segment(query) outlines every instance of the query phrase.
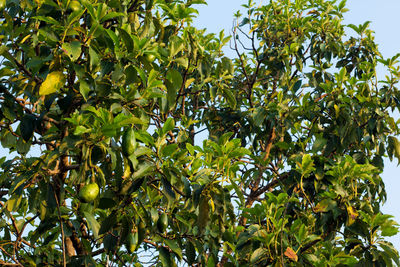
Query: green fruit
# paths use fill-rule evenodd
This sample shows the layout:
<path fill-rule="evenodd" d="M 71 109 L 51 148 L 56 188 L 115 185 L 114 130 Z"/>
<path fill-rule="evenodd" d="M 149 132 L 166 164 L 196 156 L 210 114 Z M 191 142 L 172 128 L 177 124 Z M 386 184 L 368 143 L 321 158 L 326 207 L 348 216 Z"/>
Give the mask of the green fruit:
<path fill-rule="evenodd" d="M 138 233 L 130 233 L 127 238 L 126 242 L 125 246 L 126 245 L 127 250 L 131 253 L 133 253 L 136 249 L 138 245 Z"/>
<path fill-rule="evenodd" d="M 132 155 L 135 151 L 137 147 L 137 143 L 135 137 L 134 132 L 132 128 L 128 128 L 124 133 L 122 137 L 122 151 L 124 154 L 124 155 L 128 156 Z"/>
<path fill-rule="evenodd" d="M 145 56 L 147 61 L 150 63 L 151 63 L 156 59 L 155 55 L 151 54 L 146 54 L 146 56 Z"/>
<path fill-rule="evenodd" d="M 79 195 L 79 196 L 83 201 L 88 203 L 91 202 L 96 199 L 99 193 L 99 186 L 95 183 L 91 183 L 87 185 L 86 185 L 80 190 Z"/>
<path fill-rule="evenodd" d="M 166 231 L 168 224 L 168 218 L 166 213 L 164 213 L 160 215 L 157 221 L 157 226 L 158 230 L 162 233 Z"/>
<path fill-rule="evenodd" d="M 144 221 L 140 221 L 140 223 L 138 225 L 138 231 L 137 229 L 138 237 L 138 242 L 139 244 L 142 243 L 145 237 L 146 231 L 146 227 L 144 223 L 142 222 Z"/>
<path fill-rule="evenodd" d="M 72 10 L 72 11 L 76 11 L 81 10 L 81 3 L 80 5 L 79 1 L 73 0 L 69 3 L 68 8 Z"/>

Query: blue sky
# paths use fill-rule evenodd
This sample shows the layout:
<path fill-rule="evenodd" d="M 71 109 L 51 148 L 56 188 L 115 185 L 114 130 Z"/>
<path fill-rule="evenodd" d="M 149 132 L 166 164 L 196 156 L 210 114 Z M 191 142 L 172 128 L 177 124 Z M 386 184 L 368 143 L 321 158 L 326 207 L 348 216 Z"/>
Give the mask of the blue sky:
<path fill-rule="evenodd" d="M 375 32 L 375 39 L 379 46 L 379 48 L 384 57 L 391 57 L 400 52 L 400 0 L 347 0 L 347 7 L 350 11 L 345 14 L 345 24 L 353 24 L 358 25 L 371 20 L 370 28 Z M 217 33 L 224 29 L 227 36 L 232 28 L 233 18 L 233 14 L 240 9 L 242 4 L 246 4 L 248 0 L 208 0 L 208 6 L 202 5 L 198 6 L 199 16 L 195 20 L 195 25 L 199 28 L 207 28 L 208 32 Z M 397 160 L 391 163 L 387 160 L 385 163 L 385 169 L 383 175 L 384 183 L 385 181 L 388 199 L 383 208 L 384 212 L 395 216 L 395 220 L 400 223 L 400 193 L 398 193 L 400 189 L 400 179 L 399 175 L 400 167 L 397 167 Z M 398 235 L 389 239 L 395 246 L 400 251 L 400 233 Z M 382 70 L 378 70 L 379 77 L 384 77 L 385 73 Z M 235 56 L 227 47 L 226 51 L 229 56 Z M 270 2 L 267 0 L 259 1 L 265 3 Z"/>

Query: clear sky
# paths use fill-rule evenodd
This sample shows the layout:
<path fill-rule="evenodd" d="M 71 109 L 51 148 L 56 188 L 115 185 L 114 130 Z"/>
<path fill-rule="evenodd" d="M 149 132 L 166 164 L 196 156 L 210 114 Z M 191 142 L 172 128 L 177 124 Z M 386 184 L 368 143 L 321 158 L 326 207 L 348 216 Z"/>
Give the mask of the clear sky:
<path fill-rule="evenodd" d="M 375 31 L 375 36 L 380 50 L 384 57 L 391 57 L 400 52 L 400 0 L 347 0 L 347 7 L 350 11 L 345 14 L 345 24 L 353 24 L 358 25 L 371 20 L 370 28 Z M 217 33 L 224 29 L 226 34 L 230 33 L 233 21 L 233 14 L 240 9 L 242 4 L 246 4 L 248 0 L 208 0 L 208 6 L 202 5 L 198 7 L 199 15 L 195 22 L 196 27 L 201 28 L 207 28 L 208 32 Z M 400 179 L 399 175 L 400 167 L 397 167 L 397 160 L 394 162 L 385 161 L 385 170 L 383 174 L 383 178 L 386 185 L 386 189 L 388 198 L 383 208 L 383 212 L 395 216 L 395 220 L 400 223 Z M 400 233 L 398 235 L 389 239 L 395 246 L 400 251 Z M 231 56 L 235 56 L 227 47 L 226 52 Z M 378 75 L 383 78 L 385 73 L 381 70 Z M 267 0 L 259 1 L 265 3 L 270 2 Z"/>

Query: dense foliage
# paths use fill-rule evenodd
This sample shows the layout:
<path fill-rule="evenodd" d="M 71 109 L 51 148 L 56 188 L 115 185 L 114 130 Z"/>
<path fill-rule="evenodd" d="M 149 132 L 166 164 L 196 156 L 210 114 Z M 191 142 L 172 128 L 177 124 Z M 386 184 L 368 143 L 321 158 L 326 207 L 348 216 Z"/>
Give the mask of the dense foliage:
<path fill-rule="evenodd" d="M 0 160 L 0 264 L 16 266 L 126 266 L 131 263 L 160 266 L 357 266 L 385 266 L 400 265 L 398 252 L 383 237 L 397 234 L 397 223 L 379 210 L 386 197 L 381 175 L 384 157 L 400 158 L 399 128 L 391 113 L 400 109 L 398 56 L 388 59 L 382 58 L 367 23 L 358 26 L 342 24 L 346 1 L 320 0 L 273 0 L 260 6 L 248 0 L 246 15 L 238 15 L 232 38 L 208 34 L 192 26 L 192 20 L 197 14 L 194 4 L 206 3 L 202 0 L 0 0 L 0 61 L 0 130 L 1 146 L 10 153 Z M 222 48 L 229 43 L 238 56 L 234 60 L 223 55 Z M 386 80 L 379 81 L 375 73 L 378 63 L 386 68 Z"/>

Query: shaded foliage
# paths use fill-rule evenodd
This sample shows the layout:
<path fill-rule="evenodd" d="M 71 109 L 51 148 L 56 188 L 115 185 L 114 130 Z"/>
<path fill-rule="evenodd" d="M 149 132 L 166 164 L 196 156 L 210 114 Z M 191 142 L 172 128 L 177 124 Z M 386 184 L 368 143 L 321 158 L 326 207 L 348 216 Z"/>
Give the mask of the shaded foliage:
<path fill-rule="evenodd" d="M 144 1 L 86 0 L 0 0 L 1 65 L 0 74 L 0 144 L 11 153 L 0 160 L 1 214 L 0 263 L 21 266 L 107 266 L 112 263 L 121 266 L 131 263 L 160 266 L 175 266 L 180 263 L 192 266 L 332 266 L 385 266 L 400 265 L 398 252 L 383 237 L 397 235 L 398 224 L 379 210 L 386 197 L 382 176 L 384 157 L 400 159 L 399 127 L 391 112 L 399 109 L 400 94 L 397 86 L 399 77 L 398 56 L 388 59 L 382 58 L 367 23 L 359 26 L 342 24 L 345 1 L 302 0 L 290 1 L 276 0 L 260 7 L 248 1 L 246 16 L 238 15 L 232 39 L 221 32 L 218 36 L 193 27 L 190 22 L 197 14 L 194 4 L 205 4 L 204 0 L 148 0 Z M 234 59 L 226 58 L 221 49 L 229 43 L 238 56 Z M 379 63 L 387 69 L 386 80 L 378 81 L 375 70 Z"/>

